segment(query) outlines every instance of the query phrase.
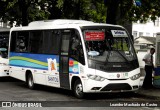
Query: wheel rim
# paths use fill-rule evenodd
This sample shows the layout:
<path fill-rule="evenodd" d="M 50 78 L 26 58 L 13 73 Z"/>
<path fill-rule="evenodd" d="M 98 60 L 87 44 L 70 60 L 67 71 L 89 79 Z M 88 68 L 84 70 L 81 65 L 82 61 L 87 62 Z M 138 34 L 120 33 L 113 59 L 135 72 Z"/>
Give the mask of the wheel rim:
<path fill-rule="evenodd" d="M 76 93 L 78 96 L 82 96 L 83 95 L 83 91 L 82 84 L 78 84 L 76 87 Z"/>

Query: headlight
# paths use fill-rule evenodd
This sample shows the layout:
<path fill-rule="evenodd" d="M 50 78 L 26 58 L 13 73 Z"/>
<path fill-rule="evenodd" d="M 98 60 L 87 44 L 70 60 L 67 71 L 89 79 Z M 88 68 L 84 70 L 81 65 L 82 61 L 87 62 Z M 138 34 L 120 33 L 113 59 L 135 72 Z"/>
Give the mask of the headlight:
<path fill-rule="evenodd" d="M 100 81 L 104 81 L 105 79 L 105 78 L 97 75 L 87 74 L 88 78 L 93 80 Z"/>
<path fill-rule="evenodd" d="M 136 79 L 140 78 L 141 74 L 140 76 L 140 73 L 137 74 L 129 78 L 132 80 L 136 80 Z"/>

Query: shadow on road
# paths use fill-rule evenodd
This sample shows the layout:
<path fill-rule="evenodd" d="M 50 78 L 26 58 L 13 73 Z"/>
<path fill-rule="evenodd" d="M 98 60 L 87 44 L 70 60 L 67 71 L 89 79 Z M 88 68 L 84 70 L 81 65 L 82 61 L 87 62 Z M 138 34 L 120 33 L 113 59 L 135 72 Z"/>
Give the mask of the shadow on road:
<path fill-rule="evenodd" d="M 103 100 L 108 99 L 112 100 L 121 99 L 121 100 L 130 99 L 130 100 L 138 98 L 144 98 L 142 99 L 146 98 L 142 95 L 138 94 L 134 92 L 126 92 L 122 93 L 93 93 L 87 94 L 85 95 L 85 99 L 83 100 Z M 40 85 L 36 85 L 35 91 L 39 91 L 44 92 L 47 94 L 47 92 L 50 93 L 56 94 L 58 95 L 62 95 L 73 99 L 77 99 L 76 98 L 71 90 L 68 90 L 59 88 L 44 86 Z M 9 77 L 1 77 L 0 80 L 0 82 L 7 82 L 7 83 L 11 82 L 11 84 L 13 84 L 18 87 L 25 89 L 29 89 L 26 84 L 26 83 L 17 79 Z M 147 96 L 146 99 L 148 99 Z M 13 82 L 15 83 L 12 83 Z"/>
<path fill-rule="evenodd" d="M 138 94 L 134 92 L 125 92 L 121 93 L 93 93 L 85 94 L 85 96 L 84 100 L 99 100 L 108 99 L 112 100 L 117 99 L 121 99 L 123 100 L 128 99 L 132 100 L 138 98 L 145 98 L 143 95 Z M 42 91 L 46 92 L 51 93 L 62 95 L 64 95 L 68 97 L 72 97 L 74 99 L 76 98 L 73 93 L 73 91 L 60 88 L 51 87 L 39 85 L 36 85 L 36 86 L 35 90 L 38 91 Z M 18 85 L 24 88 L 28 89 L 26 85 L 27 84 L 22 83 L 21 85 Z M 147 96 L 146 98 L 147 99 Z"/>
<path fill-rule="evenodd" d="M 19 82 L 21 81 L 14 78 L 7 76 L 9 77 L 0 77 L 0 82 Z"/>

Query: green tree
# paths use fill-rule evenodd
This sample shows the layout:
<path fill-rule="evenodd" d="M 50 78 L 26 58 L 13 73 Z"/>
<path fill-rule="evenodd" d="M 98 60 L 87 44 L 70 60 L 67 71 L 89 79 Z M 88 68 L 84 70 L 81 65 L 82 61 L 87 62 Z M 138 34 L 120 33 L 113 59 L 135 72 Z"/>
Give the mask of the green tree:
<path fill-rule="evenodd" d="M 17 23 L 17 25 L 28 25 L 28 23 L 35 20 L 52 19 L 79 19 L 90 20 L 96 22 L 104 22 L 112 24 L 119 24 L 121 25 L 127 22 L 130 22 L 139 20 L 142 22 L 144 22 L 150 19 L 154 22 L 157 17 L 160 17 L 160 7 L 159 9 L 160 2 L 157 0 L 141 0 L 142 4 L 143 5 L 139 6 L 134 5 L 134 0 L 1 0 L 0 3 L 0 16 L 1 20 L 6 21 L 10 21 L 11 25 L 15 20 Z"/>
<path fill-rule="evenodd" d="M 134 0 L 105 0 L 105 5 L 107 6 L 106 17 L 107 15 L 106 19 L 106 23 L 113 24 L 123 24 L 125 20 L 126 22 L 126 20 L 129 21 L 130 21 L 130 17 L 131 17 L 133 16 L 129 16 L 129 14 L 133 6 L 134 6 L 133 1 Z M 132 13 L 134 13 L 133 11 Z"/>
<path fill-rule="evenodd" d="M 134 16 L 133 13 L 130 12 L 130 16 L 132 16 L 132 19 L 130 20 L 135 21 L 140 20 L 140 22 L 145 22 L 150 19 L 150 21 L 151 19 L 154 23 L 157 17 L 160 17 L 160 10 L 159 6 L 160 4 L 159 0 L 141 0 L 142 4 L 140 7 L 134 6 L 131 8 L 131 11 L 134 12 Z"/>
<path fill-rule="evenodd" d="M 0 3 L 0 17 L 3 22 L 6 22 L 8 19 L 5 17 L 3 16 L 7 16 L 6 12 L 7 10 L 6 9 L 8 2 L 4 0 L 1 0 Z"/>
<path fill-rule="evenodd" d="M 158 16 L 159 18 L 160 16 L 160 10 L 159 6 L 160 4 L 159 0 L 140 0 L 141 2 L 141 6 L 136 6 L 135 1 L 136 0 L 105 0 L 105 4 L 107 8 L 106 15 L 107 16 L 106 21 L 107 23 L 116 24 L 122 24 L 127 21 L 130 22 L 135 21 L 146 22 L 148 20 L 152 20 L 154 22 Z"/>
<path fill-rule="evenodd" d="M 12 25 L 15 20 L 17 24 L 18 25 L 22 24 L 24 26 L 28 25 L 29 22 L 34 20 L 47 19 L 48 19 L 49 14 L 45 9 L 45 0 L 30 0 L 32 1 L 26 0 L 4 0 L 0 2 L 4 4 L 5 4 L 2 10 L 4 10 L 4 14 L 3 12 L 0 16 L 3 20 L 7 20 L 10 21 L 10 25 L 11 23 Z"/>
<path fill-rule="evenodd" d="M 62 5 L 62 12 L 63 16 L 60 18 L 74 19 L 78 19 L 91 20 L 97 22 L 105 22 L 105 8 L 106 8 L 102 0 L 95 0 L 97 1 L 93 0 L 63 0 Z"/>
<path fill-rule="evenodd" d="M 62 16 L 62 2 L 64 1 L 60 0 L 48 0 L 47 3 L 48 1 L 48 5 L 47 9 L 49 13 L 49 18 L 47 19 L 60 19 Z"/>

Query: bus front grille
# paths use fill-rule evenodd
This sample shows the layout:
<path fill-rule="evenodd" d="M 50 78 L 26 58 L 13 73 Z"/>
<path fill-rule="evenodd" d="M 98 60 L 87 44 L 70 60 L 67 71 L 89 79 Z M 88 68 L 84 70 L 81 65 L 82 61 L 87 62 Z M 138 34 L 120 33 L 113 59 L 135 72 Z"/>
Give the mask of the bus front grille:
<path fill-rule="evenodd" d="M 122 84 L 109 84 L 105 86 L 105 87 L 100 90 L 102 91 L 115 91 L 128 90 L 132 90 L 132 88 L 129 84 L 125 83 L 120 83 Z"/>

